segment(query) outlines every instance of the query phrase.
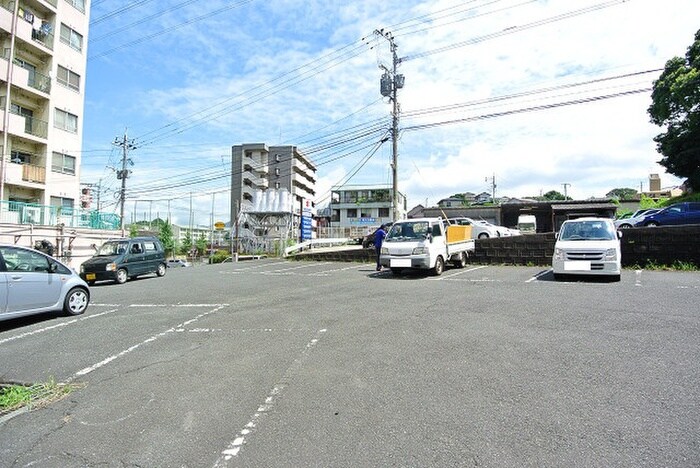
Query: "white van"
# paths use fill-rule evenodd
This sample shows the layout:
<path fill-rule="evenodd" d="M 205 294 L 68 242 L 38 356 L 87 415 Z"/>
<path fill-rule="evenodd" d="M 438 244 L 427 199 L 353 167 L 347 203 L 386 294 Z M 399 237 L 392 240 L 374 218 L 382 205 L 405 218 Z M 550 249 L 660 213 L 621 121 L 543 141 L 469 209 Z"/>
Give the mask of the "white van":
<path fill-rule="evenodd" d="M 533 215 L 519 215 L 518 220 L 517 228 L 523 234 L 532 234 L 536 233 L 536 217 Z"/>
<path fill-rule="evenodd" d="M 621 255 L 620 240 L 622 233 L 616 230 L 612 219 L 604 218 L 580 218 L 572 220 L 568 220 L 563 223 L 557 237 L 553 254 L 552 267 L 555 279 L 561 279 L 566 275 L 604 275 L 609 276 L 616 281 L 620 281 L 621 269 Z"/>

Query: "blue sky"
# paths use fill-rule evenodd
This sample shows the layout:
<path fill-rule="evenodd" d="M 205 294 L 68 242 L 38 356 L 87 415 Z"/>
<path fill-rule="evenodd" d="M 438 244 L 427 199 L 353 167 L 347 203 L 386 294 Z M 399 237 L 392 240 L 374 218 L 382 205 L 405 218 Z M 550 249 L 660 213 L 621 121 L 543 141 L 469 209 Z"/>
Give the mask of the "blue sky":
<path fill-rule="evenodd" d="M 326 204 L 329 187 L 338 184 L 385 184 L 390 182 L 391 143 L 379 145 L 390 123 L 391 104 L 379 94 L 380 66 L 390 64 L 388 42 L 372 32 L 381 28 L 394 34 L 406 86 L 400 92 L 399 189 L 407 195 L 410 207 L 437 201 L 458 192 L 490 191 L 490 179 L 495 175 L 497 196 L 523 197 L 557 189 L 579 199 L 602 195 L 614 187 L 648 188 L 648 173 L 660 173 L 663 186 L 677 185 L 679 180 L 663 172 L 652 138 L 661 130 L 650 124 L 646 112 L 651 84 L 668 58 L 685 54 L 699 25 L 700 9 L 696 0 L 651 1 L 565 0 L 384 1 L 286 0 L 189 1 L 183 0 L 93 0 L 89 35 L 81 183 L 101 184 L 102 210 L 112 211 L 119 185 L 112 167 L 117 167 L 122 153 L 112 142 L 126 132 L 134 141 L 132 174 L 127 183 L 127 221 L 167 216 L 168 208 L 175 223 L 189 224 L 191 196 L 195 224 L 208 225 L 211 219 L 229 221 L 230 146 L 243 143 L 295 144 L 318 164 L 318 205 Z"/>

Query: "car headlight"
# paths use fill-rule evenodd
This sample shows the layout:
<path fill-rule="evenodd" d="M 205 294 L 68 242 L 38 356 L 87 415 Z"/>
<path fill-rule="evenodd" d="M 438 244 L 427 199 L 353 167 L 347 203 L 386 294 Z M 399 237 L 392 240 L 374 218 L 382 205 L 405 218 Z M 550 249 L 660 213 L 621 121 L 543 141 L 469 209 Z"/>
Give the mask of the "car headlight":
<path fill-rule="evenodd" d="M 106 266 L 106 271 L 115 271 L 117 270 L 117 266 L 116 263 L 108 263 Z"/>
<path fill-rule="evenodd" d="M 381 255 L 389 255 L 389 253 L 388 248 L 384 247 L 382 247 L 380 251 Z"/>
<path fill-rule="evenodd" d="M 612 249 L 607 249 L 605 255 L 605 260 L 612 261 L 618 260 L 617 259 L 617 250 L 614 248 L 610 248 Z"/>
<path fill-rule="evenodd" d="M 425 247 L 421 246 L 422 247 L 415 247 L 412 252 L 412 255 L 422 255 L 427 253 L 427 249 Z"/>
<path fill-rule="evenodd" d="M 564 253 L 562 249 L 558 248 L 556 248 L 554 252 L 554 259 L 557 260 L 563 260 L 564 258 Z"/>

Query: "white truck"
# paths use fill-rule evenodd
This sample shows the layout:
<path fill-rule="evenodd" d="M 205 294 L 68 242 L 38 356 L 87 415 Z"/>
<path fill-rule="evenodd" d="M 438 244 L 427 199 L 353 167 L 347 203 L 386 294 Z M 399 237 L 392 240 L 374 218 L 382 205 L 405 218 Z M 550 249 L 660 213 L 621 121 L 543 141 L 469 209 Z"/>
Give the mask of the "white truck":
<path fill-rule="evenodd" d="M 398 274 L 405 269 L 416 269 L 431 270 L 433 274 L 437 276 L 443 273 L 446 263 L 450 262 L 458 268 L 462 268 L 466 266 L 469 253 L 475 250 L 475 242 L 471 237 L 471 226 L 448 225 L 442 218 L 419 218 L 399 221 L 394 224 L 389 231 L 382 245 L 380 256 L 380 262 L 382 266 L 389 267 L 394 274 Z"/>

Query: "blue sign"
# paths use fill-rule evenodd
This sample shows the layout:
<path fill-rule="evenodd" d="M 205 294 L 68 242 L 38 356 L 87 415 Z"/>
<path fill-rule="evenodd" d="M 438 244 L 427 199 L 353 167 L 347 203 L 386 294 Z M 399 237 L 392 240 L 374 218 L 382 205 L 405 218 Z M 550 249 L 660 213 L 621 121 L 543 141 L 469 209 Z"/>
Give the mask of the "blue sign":
<path fill-rule="evenodd" d="M 310 240 L 312 237 L 312 217 L 302 216 L 301 219 L 301 240 Z"/>

